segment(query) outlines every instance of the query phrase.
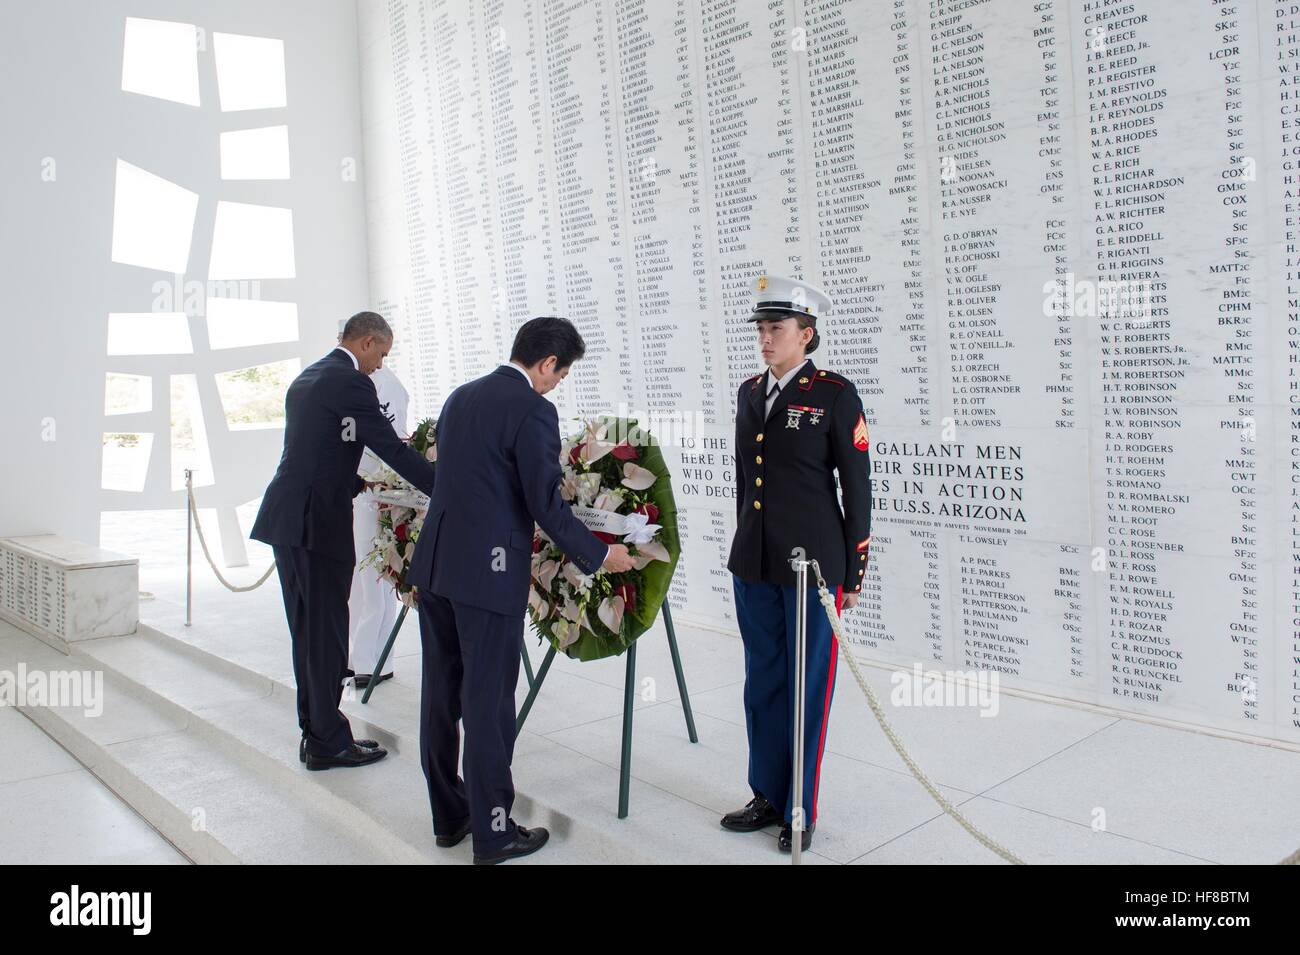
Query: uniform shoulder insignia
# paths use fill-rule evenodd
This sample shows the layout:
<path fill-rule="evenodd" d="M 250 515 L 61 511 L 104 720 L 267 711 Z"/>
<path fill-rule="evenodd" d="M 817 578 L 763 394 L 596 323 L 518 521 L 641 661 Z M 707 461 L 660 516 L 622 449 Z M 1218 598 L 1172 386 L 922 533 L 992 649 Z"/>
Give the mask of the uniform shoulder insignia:
<path fill-rule="evenodd" d="M 758 380 L 763 377 L 762 373 L 747 379 L 742 383 L 742 388 L 745 384 L 750 385 L 751 389 L 756 388 Z"/>
<path fill-rule="evenodd" d="M 846 379 L 835 372 L 820 368 L 817 372 L 814 380 L 818 382 L 834 384 L 840 387 L 845 387 L 848 383 Z"/>
<path fill-rule="evenodd" d="M 853 441 L 854 447 L 861 451 L 868 451 L 870 446 L 869 431 L 863 415 L 859 414 L 858 420 L 854 428 L 853 435 Z"/>

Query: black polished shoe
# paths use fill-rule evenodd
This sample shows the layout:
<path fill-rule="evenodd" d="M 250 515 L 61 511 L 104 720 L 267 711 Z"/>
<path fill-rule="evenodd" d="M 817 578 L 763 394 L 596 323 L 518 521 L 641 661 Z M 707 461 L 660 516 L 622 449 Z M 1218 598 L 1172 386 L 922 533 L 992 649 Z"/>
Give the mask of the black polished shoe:
<path fill-rule="evenodd" d="M 308 770 L 318 771 L 336 767 L 344 767 L 361 766 L 376 762 L 387 755 L 387 751 L 382 748 L 366 748 L 353 743 L 343 750 L 331 756 L 317 756 L 309 752 L 306 755 L 306 766 Z"/>
<path fill-rule="evenodd" d="M 763 796 L 757 795 L 744 808 L 724 815 L 721 820 L 721 826 L 725 829 L 737 832 L 751 832 L 760 830 L 781 820 L 781 813 L 767 800 Z"/>
<path fill-rule="evenodd" d="M 549 840 L 549 831 L 541 826 L 530 829 L 517 825 L 515 839 L 500 849 L 485 855 L 474 854 L 474 865 L 493 865 L 537 852 Z"/>
<path fill-rule="evenodd" d="M 359 674 L 354 677 L 354 684 L 357 689 L 365 689 L 370 686 L 372 674 Z M 375 683 L 377 685 L 387 680 L 393 679 L 394 673 L 391 672 L 381 675 Z"/>
<path fill-rule="evenodd" d="M 792 852 L 793 833 L 791 823 L 784 823 L 778 838 L 778 849 L 783 852 Z M 816 825 L 815 823 L 802 831 L 801 851 L 807 851 L 811 845 L 812 837 Z"/>
<path fill-rule="evenodd" d="M 454 833 L 447 835 L 436 835 L 435 842 L 437 846 L 443 848 L 449 848 L 458 845 L 471 831 L 471 821 L 467 819 Z"/>
<path fill-rule="evenodd" d="M 377 749 L 379 745 L 378 741 L 367 739 L 354 740 L 354 744 L 364 749 Z M 306 737 L 300 740 L 299 755 L 299 759 L 301 763 L 306 763 L 307 759 L 306 746 Z"/>

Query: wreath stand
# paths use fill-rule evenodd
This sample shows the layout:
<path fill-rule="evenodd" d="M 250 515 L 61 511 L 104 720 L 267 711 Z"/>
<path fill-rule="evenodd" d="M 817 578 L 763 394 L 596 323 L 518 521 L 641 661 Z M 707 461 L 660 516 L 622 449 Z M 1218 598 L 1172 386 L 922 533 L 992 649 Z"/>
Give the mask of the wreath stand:
<path fill-rule="evenodd" d="M 378 684 L 379 678 L 408 612 L 408 607 L 404 602 L 389 636 L 361 700 L 363 704 L 367 703 L 373 691 Z"/>
<path fill-rule="evenodd" d="M 628 817 L 632 728 L 636 674 L 636 655 L 637 641 L 633 641 L 626 652 L 618 808 L 618 819 Z M 691 743 L 698 743 L 698 736 L 686 685 L 669 603 L 666 598 L 662 606 L 662 613 L 689 739 Z M 539 670 L 534 674 L 521 630 L 520 652 L 529 688 L 528 694 L 517 716 L 516 735 L 520 732 L 529 714 L 557 652 L 553 644 L 549 646 Z M 366 704 L 376 686 L 409 609 L 404 603 L 360 702 Z"/>
<path fill-rule="evenodd" d="M 637 641 L 633 641 L 626 651 L 618 806 L 618 818 L 622 819 L 628 816 L 632 730 L 636 676 L 636 655 Z M 661 607 L 676 679 L 690 742 L 697 743 L 698 737 L 683 672 L 669 603 L 666 598 Z M 557 652 L 553 644 L 549 646 L 540 667 L 534 677 L 526 649 L 521 645 L 521 651 L 530 689 L 516 719 L 516 736 L 521 731 Z"/>

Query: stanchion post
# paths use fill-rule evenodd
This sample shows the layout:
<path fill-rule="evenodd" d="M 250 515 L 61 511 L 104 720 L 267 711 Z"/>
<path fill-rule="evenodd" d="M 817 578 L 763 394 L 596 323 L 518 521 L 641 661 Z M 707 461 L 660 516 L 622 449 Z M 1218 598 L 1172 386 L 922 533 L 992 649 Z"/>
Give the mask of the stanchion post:
<path fill-rule="evenodd" d="M 804 828 L 803 792 L 805 688 L 808 563 L 807 559 L 796 559 L 792 561 L 796 572 L 796 614 L 795 657 L 793 787 L 792 810 L 792 865 L 801 865 L 802 835 Z"/>
<path fill-rule="evenodd" d="M 193 469 L 185 469 L 187 528 L 186 557 L 186 611 L 185 626 L 190 628 L 192 621 L 192 528 L 194 512 L 193 497 Z"/>

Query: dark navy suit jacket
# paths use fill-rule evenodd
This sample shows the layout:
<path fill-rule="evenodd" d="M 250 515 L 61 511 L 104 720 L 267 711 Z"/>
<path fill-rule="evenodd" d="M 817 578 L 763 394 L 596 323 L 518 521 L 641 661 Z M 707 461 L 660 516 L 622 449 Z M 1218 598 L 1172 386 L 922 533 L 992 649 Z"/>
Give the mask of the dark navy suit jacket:
<path fill-rule="evenodd" d="M 505 615 L 523 615 L 527 602 L 535 521 L 584 573 L 594 573 L 604 562 L 609 548 L 576 518 L 560 494 L 561 471 L 558 414 L 554 404 L 536 392 L 518 369 L 507 365 L 455 389 L 446 400 L 437 427 L 438 477 L 407 578 L 414 586 L 452 600 Z"/>
<path fill-rule="evenodd" d="M 277 546 L 295 546 L 355 564 L 352 499 L 365 485 L 356 472 L 364 449 L 368 448 L 424 493 L 432 493 L 435 481 L 435 466 L 401 440 L 381 410 L 373 380 L 354 367 L 349 356 L 336 349 L 301 372 L 287 390 L 284 447 L 279 466 L 264 495 L 250 537 Z"/>

